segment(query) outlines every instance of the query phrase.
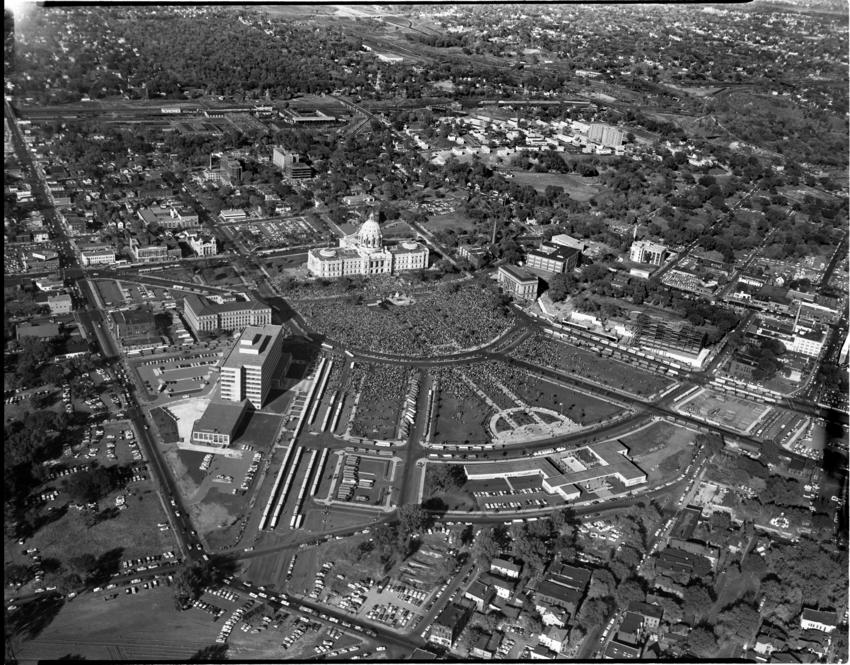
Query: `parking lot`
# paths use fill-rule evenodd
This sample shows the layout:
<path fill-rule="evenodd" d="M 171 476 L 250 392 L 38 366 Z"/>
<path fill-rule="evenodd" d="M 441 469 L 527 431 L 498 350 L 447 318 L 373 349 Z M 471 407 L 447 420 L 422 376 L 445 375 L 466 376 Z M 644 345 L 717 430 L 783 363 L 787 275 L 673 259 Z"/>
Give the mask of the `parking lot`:
<path fill-rule="evenodd" d="M 177 396 L 201 391 L 214 380 L 214 373 L 224 352 L 213 349 L 201 349 L 194 353 L 178 355 L 172 354 L 147 360 L 135 361 L 134 367 L 147 393 L 153 397 L 162 394 Z"/>
<path fill-rule="evenodd" d="M 229 227 L 250 250 L 291 247 L 316 242 L 326 234 L 321 230 L 315 228 L 303 217 L 297 216 L 285 218 L 265 220 L 260 222 L 245 222 L 232 225 Z"/>

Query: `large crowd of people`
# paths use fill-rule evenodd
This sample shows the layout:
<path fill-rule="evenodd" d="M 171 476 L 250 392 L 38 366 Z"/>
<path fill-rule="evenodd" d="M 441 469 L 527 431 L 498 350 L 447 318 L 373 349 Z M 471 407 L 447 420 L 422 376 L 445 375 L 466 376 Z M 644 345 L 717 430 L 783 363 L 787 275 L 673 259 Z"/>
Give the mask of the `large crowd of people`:
<path fill-rule="evenodd" d="M 371 364 L 363 367 L 366 377 L 361 389 L 360 398 L 351 431 L 356 436 L 373 437 L 381 439 L 394 439 L 399 413 L 407 390 L 411 369 L 405 366 L 382 364 Z"/>
<path fill-rule="evenodd" d="M 502 333 L 512 322 L 511 313 L 493 306 L 492 301 L 477 285 L 469 284 L 441 286 L 426 293 L 416 294 L 414 303 L 407 305 L 395 305 L 388 302 L 360 304 L 351 300 L 318 300 L 297 302 L 295 306 L 310 326 L 330 338 L 358 350 L 409 356 L 432 356 L 481 345 Z"/>
<path fill-rule="evenodd" d="M 539 333 L 522 342 L 512 353 L 518 357 L 546 367 L 551 367 L 570 373 L 611 388 L 630 391 L 638 395 L 649 395 L 669 384 L 668 380 L 656 375 L 636 369 L 616 360 L 599 356 L 589 351 L 564 344 Z"/>

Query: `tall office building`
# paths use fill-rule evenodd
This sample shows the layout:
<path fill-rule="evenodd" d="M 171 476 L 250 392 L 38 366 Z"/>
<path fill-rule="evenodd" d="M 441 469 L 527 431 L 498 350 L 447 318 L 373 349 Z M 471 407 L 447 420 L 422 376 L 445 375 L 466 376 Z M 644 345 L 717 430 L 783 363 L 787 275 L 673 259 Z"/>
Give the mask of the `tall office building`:
<path fill-rule="evenodd" d="M 292 152 L 280 147 L 273 147 L 273 164 L 282 170 L 287 171 L 297 159 L 297 156 Z"/>
<path fill-rule="evenodd" d="M 622 145 L 623 141 L 623 132 L 619 129 L 603 123 L 591 123 L 588 130 L 588 138 L 591 142 L 599 144 L 604 147 L 616 148 Z"/>
<path fill-rule="evenodd" d="M 261 409 L 270 391 L 273 375 L 284 355 L 282 351 L 283 327 L 278 325 L 266 325 L 262 326 L 250 326 L 245 329 L 221 367 L 220 374 L 220 399 L 235 402 L 240 402 L 247 399 L 257 409 Z"/>

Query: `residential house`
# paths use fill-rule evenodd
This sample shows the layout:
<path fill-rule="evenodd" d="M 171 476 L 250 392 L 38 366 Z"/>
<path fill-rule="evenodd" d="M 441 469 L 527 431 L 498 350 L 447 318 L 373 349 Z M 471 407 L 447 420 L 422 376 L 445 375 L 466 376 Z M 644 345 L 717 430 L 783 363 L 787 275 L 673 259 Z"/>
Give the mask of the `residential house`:
<path fill-rule="evenodd" d="M 661 621 L 663 617 L 663 609 L 659 606 L 650 604 L 645 602 L 634 601 L 629 604 L 628 610 L 640 616 L 642 621 L 643 629 L 647 632 L 658 632 Z"/>
<path fill-rule="evenodd" d="M 568 641 L 568 632 L 566 628 L 560 627 L 548 626 L 539 636 L 539 643 L 556 653 L 562 652 L 566 646 Z"/>
<path fill-rule="evenodd" d="M 522 566 L 500 558 L 496 558 L 491 561 L 490 568 L 490 573 L 495 573 L 504 577 L 512 579 L 518 579 L 522 570 Z"/>
<path fill-rule="evenodd" d="M 616 640 L 612 640 L 607 647 L 604 655 L 606 659 L 622 660 L 627 659 L 638 659 L 641 655 L 641 649 L 637 647 L 621 643 Z"/>
<path fill-rule="evenodd" d="M 494 590 L 488 587 L 480 580 L 475 580 L 465 592 L 464 597 L 471 600 L 475 605 L 476 609 L 480 612 L 484 612 L 488 607 L 495 594 Z"/>

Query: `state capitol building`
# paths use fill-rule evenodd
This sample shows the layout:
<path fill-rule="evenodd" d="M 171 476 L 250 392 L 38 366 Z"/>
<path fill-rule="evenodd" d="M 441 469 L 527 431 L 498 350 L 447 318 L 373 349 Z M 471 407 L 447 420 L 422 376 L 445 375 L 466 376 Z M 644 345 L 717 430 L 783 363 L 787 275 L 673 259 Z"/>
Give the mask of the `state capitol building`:
<path fill-rule="evenodd" d="M 384 246 L 380 228 L 373 212 L 356 233 L 344 237 L 340 239 L 338 248 L 311 249 L 308 253 L 307 269 L 314 277 L 331 279 L 347 276 L 386 274 L 428 268 L 429 248 L 418 242 L 410 240 L 402 241 L 397 245 L 388 247 Z"/>

